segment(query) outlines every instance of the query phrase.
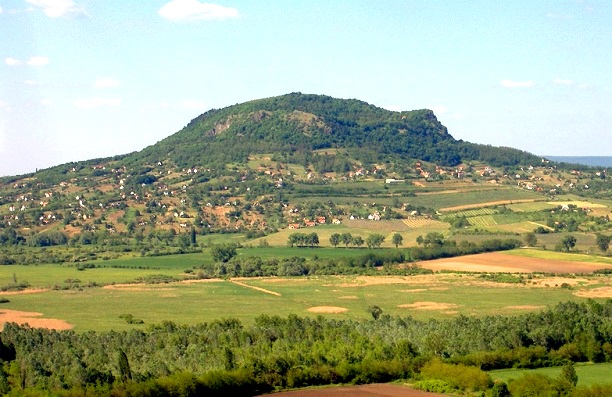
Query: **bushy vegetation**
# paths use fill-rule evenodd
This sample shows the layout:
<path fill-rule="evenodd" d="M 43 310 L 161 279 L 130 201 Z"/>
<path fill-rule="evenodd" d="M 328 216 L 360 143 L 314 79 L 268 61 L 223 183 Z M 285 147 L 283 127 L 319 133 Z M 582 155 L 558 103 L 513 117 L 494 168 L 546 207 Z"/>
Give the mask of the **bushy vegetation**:
<path fill-rule="evenodd" d="M 71 331 L 52 331 L 7 324 L 1 336 L 0 357 L 3 362 L 0 373 L 1 392 L 13 395 L 31 395 L 146 396 L 162 395 L 195 396 L 205 392 L 217 395 L 238 392 L 242 395 L 252 395 L 278 388 L 344 383 L 386 382 L 395 379 L 414 379 L 418 386 L 428 390 L 451 391 L 481 391 L 493 387 L 490 377 L 481 370 L 494 368 L 547 366 L 589 360 L 598 362 L 612 360 L 612 299 L 602 304 L 592 301 L 583 304 L 565 303 L 541 312 L 510 317 L 488 316 L 481 318 L 460 317 L 448 320 L 417 321 L 409 317 L 392 317 L 383 313 L 376 319 L 361 321 L 318 318 L 260 316 L 250 326 L 232 318 L 190 326 L 166 322 L 148 326 L 145 330 L 75 333 Z M 561 383 L 539 378 L 514 381 L 507 386 L 512 393 L 528 393 L 520 391 L 535 384 L 550 388 Z M 575 379 L 569 369 L 562 378 L 568 391 L 575 387 Z"/>

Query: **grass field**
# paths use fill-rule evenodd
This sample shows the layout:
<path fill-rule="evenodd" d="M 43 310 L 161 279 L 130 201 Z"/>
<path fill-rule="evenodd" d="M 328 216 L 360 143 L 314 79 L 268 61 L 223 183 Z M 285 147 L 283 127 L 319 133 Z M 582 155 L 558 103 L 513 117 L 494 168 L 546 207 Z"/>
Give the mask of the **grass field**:
<path fill-rule="evenodd" d="M 368 318 L 367 306 L 376 304 L 389 314 L 410 316 L 421 319 L 434 318 L 448 318 L 456 315 L 479 316 L 490 314 L 512 315 L 529 310 L 538 310 L 561 301 L 587 299 L 575 295 L 573 290 L 562 288 L 544 288 L 540 286 L 491 282 L 474 275 L 452 273 L 409 277 L 381 277 L 335 276 L 300 278 L 274 278 L 230 280 L 210 280 L 188 283 L 112 285 L 104 288 L 90 288 L 15 294 L 4 294 L 11 301 L 2 305 L 1 309 L 43 313 L 45 318 L 62 319 L 73 325 L 77 331 L 95 330 L 126 329 L 134 327 L 118 317 L 123 314 L 131 314 L 149 324 L 170 320 L 179 323 L 191 324 L 221 318 L 234 317 L 247 322 L 262 314 L 285 316 L 290 313 L 308 316 L 322 315 L 337 318 Z M 107 269 L 86 270 L 94 278 L 110 278 Z M 38 272 L 56 274 L 58 269 L 41 267 Z M 119 269 L 127 272 L 123 277 L 134 277 L 135 269 Z"/>
<path fill-rule="evenodd" d="M 578 378 L 578 386 L 590 386 L 598 384 L 608 384 L 612 383 L 612 363 L 604 363 L 600 364 L 576 364 L 574 365 Z M 527 373 L 539 373 L 554 378 L 558 377 L 561 372 L 561 367 L 549 367 L 551 368 L 528 369 L 514 369 L 489 371 L 489 373 L 494 380 L 497 379 L 507 382 L 511 379 L 516 379 Z"/>
<path fill-rule="evenodd" d="M 258 278 L 235 280 L 205 280 L 156 284 L 136 284 L 122 285 L 146 276 L 163 275 L 179 278 L 190 278 L 183 271 L 213 261 L 206 249 L 203 253 L 155 257 L 138 257 L 92 262 L 99 267 L 79 271 L 75 265 L 0 266 L 0 285 L 26 281 L 39 290 L 32 293 L 0 293 L 10 301 L 0 306 L 0 317 L 5 309 L 41 313 L 45 319 L 62 319 L 73 325 L 76 331 L 140 328 L 166 320 L 189 324 L 232 316 L 248 323 L 261 314 L 285 316 L 290 313 L 307 316 L 323 315 L 338 318 L 368 319 L 367 306 L 378 305 L 388 314 L 411 316 L 419 319 L 448 318 L 461 314 L 466 316 L 511 315 L 530 310 L 539 310 L 562 301 L 583 301 L 589 296 L 604 300 L 612 290 L 612 278 L 608 276 L 574 279 L 543 279 L 537 284 L 538 274 L 524 284 L 506 282 L 503 278 L 484 278 L 479 274 L 444 273 L 406 277 L 378 276 L 340 276 L 281 278 Z M 342 248 L 292 248 L 284 247 L 242 248 L 237 251 L 243 256 L 276 257 L 343 257 L 364 254 L 368 249 Z M 612 264 L 612 258 L 579 254 L 570 254 L 532 249 L 523 249 L 495 255 L 501 256 L 500 268 L 489 272 L 504 271 L 504 256 L 522 257 L 527 266 L 533 257 L 541 260 Z M 123 313 L 144 321 L 144 325 L 130 325 L 120 318 Z M 354 228 L 328 227 L 319 230 L 354 232 Z M 90 283 L 105 284 L 106 287 L 79 287 Z M 564 283 L 570 283 L 571 288 L 562 288 Z M 469 261 L 469 257 L 461 257 L 459 261 Z"/>

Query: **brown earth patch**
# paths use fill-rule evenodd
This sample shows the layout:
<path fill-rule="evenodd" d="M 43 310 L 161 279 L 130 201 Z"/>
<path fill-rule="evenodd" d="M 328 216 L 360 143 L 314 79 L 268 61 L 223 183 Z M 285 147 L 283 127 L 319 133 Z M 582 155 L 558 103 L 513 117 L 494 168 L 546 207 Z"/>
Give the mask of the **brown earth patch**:
<path fill-rule="evenodd" d="M 530 305 L 516 305 L 514 306 L 508 306 L 504 307 L 504 309 L 519 310 L 535 310 L 544 308 L 546 306 Z"/>
<path fill-rule="evenodd" d="M 413 289 L 399 290 L 399 292 L 405 292 L 409 293 L 422 292 L 427 291 L 427 289 L 422 288 L 420 289 Z"/>
<path fill-rule="evenodd" d="M 582 297 L 593 298 L 612 298 L 612 287 L 607 286 L 609 287 L 605 287 L 595 288 L 590 290 L 586 290 L 575 292 L 574 295 Z"/>
<path fill-rule="evenodd" d="M 435 275 L 420 275 L 416 276 L 407 277 L 385 276 L 360 276 L 352 278 L 349 282 L 341 283 L 334 286 L 340 287 L 359 287 L 381 285 L 401 284 L 418 285 L 437 284 L 438 282 Z"/>
<path fill-rule="evenodd" d="M 60 330 L 67 330 L 74 327 L 70 324 L 63 320 L 48 318 L 40 318 L 44 314 L 35 312 L 27 312 L 5 309 L 0 311 L 0 322 L 2 329 L 5 323 L 13 322 L 21 325 L 26 324 L 33 328 L 42 328 Z"/>
<path fill-rule="evenodd" d="M 356 296 L 343 296 L 338 298 L 339 299 L 351 300 L 355 300 L 360 299 Z"/>
<path fill-rule="evenodd" d="M 317 307 L 312 307 L 308 309 L 306 309 L 310 312 L 315 313 L 334 314 L 347 312 L 348 310 L 347 308 L 331 306 L 315 306 Z"/>
<path fill-rule="evenodd" d="M 275 393 L 274 396 L 285 397 L 445 397 L 441 394 L 433 393 L 413 389 L 407 386 L 394 384 L 372 384 L 368 385 L 344 386 L 312 389 L 288 391 L 286 392 Z"/>
<path fill-rule="evenodd" d="M 49 291 L 49 289 L 43 288 L 33 288 L 29 289 L 20 290 L 12 291 L 4 291 L 0 292 L 0 296 L 11 295 L 12 295 L 33 294 L 45 292 Z"/>
<path fill-rule="evenodd" d="M 572 286 L 576 286 L 580 284 L 588 284 L 593 282 L 583 278 L 552 277 L 546 277 L 548 278 L 536 279 L 532 279 L 532 284 L 538 286 L 561 286 L 562 284 L 566 284 Z"/>
<path fill-rule="evenodd" d="M 419 262 L 418 266 L 435 271 L 448 270 L 475 272 L 498 272 L 521 273 L 543 272 L 544 273 L 590 273 L 598 269 L 610 266 L 608 265 L 595 263 L 566 261 L 525 257 L 496 252 L 490 253 L 478 254 L 452 258 L 446 258 Z"/>
<path fill-rule="evenodd" d="M 182 283 L 188 284 L 205 283 L 222 282 L 225 280 L 214 278 L 210 278 L 212 279 L 193 279 L 183 280 Z"/>
<path fill-rule="evenodd" d="M 415 302 L 411 304 L 403 304 L 396 306 L 400 308 L 405 308 L 419 310 L 448 310 L 453 309 L 457 307 L 457 305 L 452 303 L 430 302 Z"/>
<path fill-rule="evenodd" d="M 272 278 L 268 278 L 262 279 L 262 282 L 269 283 L 301 283 L 311 281 L 310 279 L 306 278 L 282 278 L 270 277 Z M 249 278 L 245 278 L 243 279 L 247 279 Z"/>
<path fill-rule="evenodd" d="M 109 289 L 131 291 L 158 291 L 171 290 L 173 289 L 166 286 L 159 285 L 159 286 L 152 284 L 144 284 L 141 283 L 137 284 L 121 284 L 105 285 L 102 289 Z"/>

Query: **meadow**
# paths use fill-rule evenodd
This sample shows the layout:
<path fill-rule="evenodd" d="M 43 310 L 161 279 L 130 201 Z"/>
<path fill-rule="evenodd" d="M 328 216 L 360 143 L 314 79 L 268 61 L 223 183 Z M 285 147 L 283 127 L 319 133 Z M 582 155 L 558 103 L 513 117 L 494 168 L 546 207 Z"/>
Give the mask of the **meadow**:
<path fill-rule="evenodd" d="M 590 386 L 600 384 L 609 384 L 612 371 L 612 363 L 602 363 L 598 364 L 586 363 L 576 363 L 574 367 L 578 376 L 578 386 Z M 555 379 L 561 374 L 561 367 L 545 367 L 547 368 L 529 369 L 511 369 L 488 371 L 492 378 L 501 380 L 507 383 L 511 379 L 516 379 L 526 374 L 536 373 L 545 375 Z"/>
<path fill-rule="evenodd" d="M 407 276 L 329 276 L 278 278 L 221 279 L 199 280 L 183 272 L 184 269 L 205 259 L 203 254 L 189 254 L 180 256 L 157 258 L 156 269 L 142 269 L 148 258 L 137 258 L 102 262 L 103 265 L 115 264 L 123 267 L 98 267 L 79 271 L 76 267 L 57 265 L 25 266 L 5 266 L 0 268 L 0 278 L 5 282 L 15 277 L 25 280 L 38 289 L 32 293 L 6 293 L 0 294 L 10 301 L 2 304 L 2 309 L 42 313 L 44 318 L 62 319 L 75 327 L 76 331 L 140 328 L 167 320 L 185 325 L 231 317 L 250 323 L 261 314 L 285 316 L 290 313 L 306 316 L 326 316 L 334 318 L 366 319 L 370 317 L 368 307 L 375 305 L 381 308 L 385 314 L 413 317 L 419 319 L 437 318 L 442 319 L 457 316 L 509 315 L 542 309 L 561 301 L 582 301 L 588 298 L 575 295 L 579 291 L 610 284 L 610 277 L 599 277 L 571 288 L 561 288 L 562 280 L 550 282 L 549 286 L 537 285 L 535 281 L 544 276 L 530 276 L 529 283 L 521 283 L 518 276 L 507 277 L 477 274 L 439 273 L 431 275 Z M 146 283 L 143 278 L 160 275 L 187 279 L 181 282 Z M 271 256 L 291 253 L 292 249 L 268 249 L 245 250 Z M 142 325 L 128 324 L 121 316 L 127 314 L 143 321 Z M 314 249 L 320 252 L 352 252 L 360 250 L 332 249 Z M 85 287 L 94 283 L 105 287 Z"/>

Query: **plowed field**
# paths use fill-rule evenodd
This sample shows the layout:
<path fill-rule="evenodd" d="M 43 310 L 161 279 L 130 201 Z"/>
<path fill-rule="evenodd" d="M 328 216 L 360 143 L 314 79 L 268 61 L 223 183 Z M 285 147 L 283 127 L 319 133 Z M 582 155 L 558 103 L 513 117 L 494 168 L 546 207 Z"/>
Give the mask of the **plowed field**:
<path fill-rule="evenodd" d="M 420 262 L 419 266 L 435 271 L 446 270 L 476 272 L 497 272 L 520 273 L 542 272 L 547 273 L 590 273 L 598 269 L 610 267 L 610 265 L 594 263 L 556 260 L 525 257 L 514 255 L 509 255 L 502 253 L 486 253 L 482 254 L 470 255 L 452 258 L 446 258 Z"/>

